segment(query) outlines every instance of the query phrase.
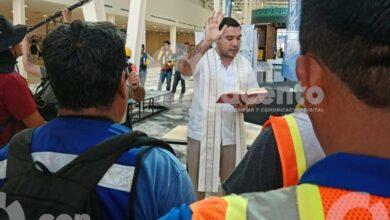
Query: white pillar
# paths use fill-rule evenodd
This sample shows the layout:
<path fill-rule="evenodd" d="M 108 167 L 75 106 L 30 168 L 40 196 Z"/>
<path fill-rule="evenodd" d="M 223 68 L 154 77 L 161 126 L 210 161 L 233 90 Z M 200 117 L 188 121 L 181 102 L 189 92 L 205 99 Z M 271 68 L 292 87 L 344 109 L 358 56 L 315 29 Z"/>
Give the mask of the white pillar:
<path fill-rule="evenodd" d="M 248 0 L 244 0 L 243 4 L 244 3 L 243 13 L 244 19 L 244 24 L 248 24 L 249 23 L 248 20 L 249 15 L 248 12 L 249 11 L 248 8 L 249 3 L 248 5 Z"/>
<path fill-rule="evenodd" d="M 222 6 L 221 11 L 224 13 L 226 13 L 226 0 L 223 0 L 222 2 Z"/>
<path fill-rule="evenodd" d="M 127 33 L 126 46 L 130 48 L 132 50 L 133 54 L 132 59 L 131 57 L 131 62 L 137 65 L 139 64 L 141 52 L 141 46 L 143 37 L 143 33 L 145 30 L 145 18 L 146 4 L 147 0 L 131 0 L 130 2 L 128 22 Z"/>
<path fill-rule="evenodd" d="M 82 7 L 83 12 L 85 21 L 93 22 L 102 21 L 107 21 L 106 13 L 105 11 L 104 0 L 92 0 L 91 2 L 83 6 Z"/>
<path fill-rule="evenodd" d="M 146 49 L 146 25 L 142 25 L 141 38 L 141 45 L 144 44 Z"/>
<path fill-rule="evenodd" d="M 25 0 L 14 0 L 12 1 L 13 13 L 13 24 L 26 24 L 25 7 Z M 22 76 L 27 79 L 27 74 L 24 69 L 22 59 L 22 57 L 21 57 L 16 61 L 18 61 L 18 65 L 19 71 Z"/>
<path fill-rule="evenodd" d="M 25 21 L 25 0 L 13 0 L 13 24 L 23 24 L 27 23 Z"/>
<path fill-rule="evenodd" d="M 170 29 L 170 34 L 171 50 L 175 53 L 176 51 L 176 47 L 177 31 L 177 27 L 175 26 L 171 26 Z"/>
<path fill-rule="evenodd" d="M 249 10 L 248 15 L 248 22 L 249 20 L 248 24 L 252 24 L 252 16 L 253 4 L 253 0 L 249 0 L 249 4 L 248 9 Z"/>
<path fill-rule="evenodd" d="M 107 14 L 107 21 L 108 21 L 114 24 L 115 26 L 116 23 L 116 19 L 115 15 L 111 14 Z"/>
<path fill-rule="evenodd" d="M 221 11 L 221 7 L 220 2 L 221 4 L 220 0 L 214 0 L 214 5 L 213 3 L 214 7 L 214 10 L 217 11 Z"/>

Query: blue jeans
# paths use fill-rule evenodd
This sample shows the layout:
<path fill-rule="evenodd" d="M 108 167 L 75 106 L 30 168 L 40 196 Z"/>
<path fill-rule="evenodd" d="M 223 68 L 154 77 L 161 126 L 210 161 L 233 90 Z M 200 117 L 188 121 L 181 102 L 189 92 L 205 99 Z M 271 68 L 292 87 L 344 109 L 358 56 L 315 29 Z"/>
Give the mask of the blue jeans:
<path fill-rule="evenodd" d="M 172 68 L 171 70 L 163 71 L 160 73 L 160 78 L 158 86 L 158 91 L 161 91 L 162 87 L 163 82 L 164 83 L 166 77 L 167 80 L 166 91 L 170 91 L 172 75 Z"/>
<path fill-rule="evenodd" d="M 144 87 L 145 85 L 145 83 L 147 75 L 147 69 L 140 69 L 139 73 L 141 86 Z"/>

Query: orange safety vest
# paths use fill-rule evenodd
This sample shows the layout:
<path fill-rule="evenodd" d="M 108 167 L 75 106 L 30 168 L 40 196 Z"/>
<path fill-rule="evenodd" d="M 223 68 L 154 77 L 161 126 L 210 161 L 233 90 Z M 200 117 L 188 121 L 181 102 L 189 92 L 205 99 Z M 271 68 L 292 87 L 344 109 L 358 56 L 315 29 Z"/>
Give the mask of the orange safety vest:
<path fill-rule="evenodd" d="M 264 193 L 252 193 L 244 194 L 240 196 L 234 195 L 223 197 L 213 197 L 196 202 L 190 206 L 192 213 L 192 220 L 244 220 L 261 219 L 318 220 L 351 220 L 355 219 L 370 220 L 386 220 L 390 219 L 390 198 L 377 196 L 359 192 L 320 186 L 312 184 L 303 184 L 301 185 Z"/>
<path fill-rule="evenodd" d="M 324 158 L 325 155 L 315 135 L 310 119 L 306 113 L 295 113 L 279 117 L 275 117 L 271 116 L 269 120 L 264 125 L 263 127 L 272 126 L 273 131 L 276 141 L 280 158 L 283 177 L 283 187 L 287 187 L 297 185 L 300 178 L 307 169 L 316 162 Z M 306 137 L 302 135 L 306 133 Z"/>

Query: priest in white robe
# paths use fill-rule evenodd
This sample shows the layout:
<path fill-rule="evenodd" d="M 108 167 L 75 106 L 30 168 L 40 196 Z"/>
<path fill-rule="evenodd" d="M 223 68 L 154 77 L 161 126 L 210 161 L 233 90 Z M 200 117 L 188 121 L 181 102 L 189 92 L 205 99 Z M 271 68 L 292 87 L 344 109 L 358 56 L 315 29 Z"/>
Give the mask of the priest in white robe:
<path fill-rule="evenodd" d="M 221 182 L 227 179 L 235 167 L 246 153 L 246 146 L 244 138 L 244 118 L 243 111 L 248 107 L 239 101 L 232 104 L 216 104 L 217 100 L 222 93 L 245 91 L 254 88 L 258 88 L 257 78 L 249 62 L 243 56 L 239 55 L 241 40 L 241 26 L 235 19 L 228 17 L 224 18 L 220 12 L 215 12 L 208 20 L 205 30 L 205 38 L 178 64 L 183 77 L 194 76 L 194 91 L 190 113 L 190 119 L 188 127 L 187 165 L 198 199 L 204 198 L 206 193 L 213 194 L 219 191 Z"/>

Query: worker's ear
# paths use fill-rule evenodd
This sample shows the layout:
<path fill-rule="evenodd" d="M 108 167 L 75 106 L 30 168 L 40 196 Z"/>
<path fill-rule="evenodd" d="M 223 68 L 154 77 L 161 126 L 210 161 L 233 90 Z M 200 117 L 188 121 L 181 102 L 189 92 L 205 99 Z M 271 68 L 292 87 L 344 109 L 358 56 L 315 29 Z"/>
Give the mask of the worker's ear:
<path fill-rule="evenodd" d="M 297 59 L 296 66 L 296 70 L 299 81 L 300 80 L 304 93 L 304 97 L 306 97 L 313 95 L 311 94 L 307 94 L 309 90 L 309 92 L 315 90 L 320 90 L 324 93 L 324 81 L 325 71 L 323 67 L 319 61 L 312 56 L 310 55 L 302 55 Z M 307 103 L 307 99 L 305 98 L 305 107 L 309 107 L 311 103 Z"/>
<path fill-rule="evenodd" d="M 120 82 L 117 92 L 117 94 L 120 98 L 127 99 L 128 95 L 128 92 L 126 84 L 126 77 L 125 77 L 126 75 L 124 71 L 121 76 Z"/>

